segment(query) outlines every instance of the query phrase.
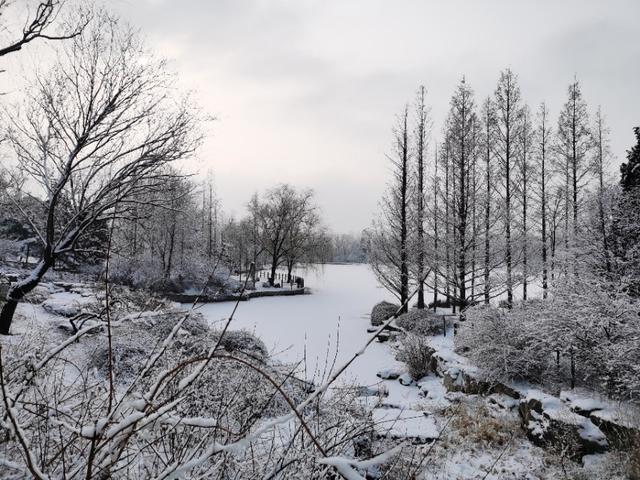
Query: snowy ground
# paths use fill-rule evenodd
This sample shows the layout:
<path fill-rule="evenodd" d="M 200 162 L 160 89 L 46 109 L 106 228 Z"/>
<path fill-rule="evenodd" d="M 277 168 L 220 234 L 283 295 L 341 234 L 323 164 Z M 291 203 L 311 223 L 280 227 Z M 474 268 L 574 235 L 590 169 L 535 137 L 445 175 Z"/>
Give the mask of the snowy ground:
<path fill-rule="evenodd" d="M 389 448 L 403 440 L 412 446 L 403 454 L 406 461 L 419 464 L 425 479 L 498 479 L 503 478 L 526 479 L 566 478 L 565 470 L 574 471 L 586 476 L 571 478 L 625 478 L 603 474 L 609 459 L 606 455 L 593 456 L 585 460 L 591 470 L 585 474 L 579 465 L 568 464 L 529 443 L 519 427 L 518 415 L 504 399 L 482 397 L 445 392 L 441 378 L 431 375 L 413 383 L 405 373 L 405 366 L 396 360 L 391 344 L 374 342 L 343 376 L 342 383 L 368 386 L 379 394 L 358 398 L 370 408 L 377 435 L 388 438 Z M 319 383 L 335 365 L 339 365 L 353 356 L 368 339 L 369 315 L 372 306 L 383 299 L 393 300 L 376 282 L 366 265 L 329 265 L 320 270 L 301 272 L 314 294 L 305 296 L 258 298 L 240 304 L 231 328 L 235 330 L 243 328 L 256 333 L 272 352 L 274 359 L 287 363 L 301 362 L 300 375 Z M 48 306 L 21 304 L 18 311 L 26 318 L 15 325 L 13 340 L 19 340 L 20 334 L 34 327 L 69 323 L 63 316 L 68 308 L 82 308 L 92 297 L 81 289 L 74 292 L 54 292 L 44 304 Z M 234 303 L 212 303 L 199 306 L 199 310 L 213 325 L 225 319 L 233 309 Z M 454 361 L 462 360 L 453 352 L 451 335 L 432 339 L 431 344 L 441 355 Z M 65 337 L 58 329 L 54 329 L 52 337 Z M 391 478 L 406 478 L 404 471 Z"/>
<path fill-rule="evenodd" d="M 395 360 L 391 344 L 376 342 L 350 367 L 342 382 L 372 387 L 386 394 L 360 398 L 371 409 L 377 432 L 395 442 L 405 439 L 417 446 L 415 452 L 427 459 L 423 465 L 428 479 L 484 479 L 515 478 L 519 479 L 560 478 L 564 469 L 582 469 L 579 465 L 564 465 L 562 461 L 530 443 L 520 429 L 517 412 L 499 399 L 488 400 L 480 397 L 446 393 L 440 377 L 430 376 L 408 385 L 404 364 Z M 382 300 L 394 300 L 380 287 L 366 265 L 328 265 L 319 270 L 302 273 L 313 295 L 294 297 L 255 299 L 240 305 L 233 323 L 233 329 L 244 328 L 256 333 L 272 351 L 275 358 L 288 363 L 302 362 L 302 375 L 317 382 L 335 365 L 340 365 L 362 347 L 368 338 L 369 314 L 373 305 Z M 233 306 L 219 303 L 202 305 L 199 310 L 212 322 L 220 321 L 228 316 Z M 442 354 L 456 360 L 451 336 L 433 338 L 432 343 Z M 606 460 L 606 455 L 588 459 L 596 468 Z M 392 374 L 393 379 L 382 380 L 378 375 Z M 431 445 L 434 438 L 439 438 L 431 451 Z"/>

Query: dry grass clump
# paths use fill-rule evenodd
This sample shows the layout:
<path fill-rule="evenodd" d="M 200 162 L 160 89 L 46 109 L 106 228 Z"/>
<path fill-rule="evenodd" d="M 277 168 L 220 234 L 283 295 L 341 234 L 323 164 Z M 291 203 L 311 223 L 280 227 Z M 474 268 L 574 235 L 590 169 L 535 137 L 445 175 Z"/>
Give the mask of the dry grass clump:
<path fill-rule="evenodd" d="M 449 407 L 450 412 L 453 416 L 451 423 L 452 427 L 464 438 L 470 442 L 477 445 L 483 445 L 496 448 L 504 447 L 509 442 L 512 437 L 514 432 L 518 431 L 517 421 L 506 416 L 500 416 L 491 411 L 485 404 L 476 405 L 461 404 Z"/>

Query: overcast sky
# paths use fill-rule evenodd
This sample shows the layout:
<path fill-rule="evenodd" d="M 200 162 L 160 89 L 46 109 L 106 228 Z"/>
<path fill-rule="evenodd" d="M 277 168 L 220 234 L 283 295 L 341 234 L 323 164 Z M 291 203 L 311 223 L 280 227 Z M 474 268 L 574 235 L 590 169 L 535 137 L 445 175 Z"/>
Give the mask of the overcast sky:
<path fill-rule="evenodd" d="M 386 182 L 388 167 L 385 152 L 390 151 L 392 119 L 421 83 L 427 87 L 434 120 L 434 138 L 438 137 L 452 91 L 463 74 L 475 91 L 478 103 L 494 90 L 499 71 L 509 65 L 519 76 L 523 96 L 534 109 L 544 99 L 555 117 L 565 99 L 568 84 L 576 73 L 592 111 L 601 104 L 612 129 L 612 145 L 619 164 L 633 140 L 632 127 L 640 123 L 640 42 L 637 34 L 640 0 L 615 1 L 511 0 L 428 1 L 424 0 L 112 0 L 107 4 L 144 32 L 152 48 L 170 58 L 184 88 L 194 89 L 201 105 L 217 118 L 197 161 L 190 166 L 205 174 L 211 168 L 226 212 L 241 214 L 251 193 L 284 182 L 315 190 L 327 224 L 337 232 L 356 232 L 370 224 Z"/>

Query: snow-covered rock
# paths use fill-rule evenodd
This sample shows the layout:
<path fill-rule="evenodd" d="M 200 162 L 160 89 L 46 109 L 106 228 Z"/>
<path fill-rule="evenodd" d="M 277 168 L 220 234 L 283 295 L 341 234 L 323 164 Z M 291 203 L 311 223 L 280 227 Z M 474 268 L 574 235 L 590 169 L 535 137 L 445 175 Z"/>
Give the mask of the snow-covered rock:
<path fill-rule="evenodd" d="M 377 408 L 372 411 L 372 418 L 374 422 L 374 429 L 377 435 L 381 437 L 405 440 L 409 440 L 418 444 L 425 443 L 437 439 L 439 435 L 439 431 L 433 418 L 424 412 L 416 410 L 392 408 Z"/>
<path fill-rule="evenodd" d="M 578 460 L 587 455 L 606 451 L 609 445 L 605 435 L 590 419 L 574 412 L 559 398 L 546 394 L 539 390 L 531 389 L 526 392 L 526 396 L 520 401 L 519 410 L 523 426 L 529 439 L 535 444 L 542 447 L 558 449 L 565 452 L 571 458 Z"/>
<path fill-rule="evenodd" d="M 395 366 L 393 367 L 387 368 L 377 372 L 376 376 L 384 380 L 393 380 L 397 379 L 402 375 L 406 373 L 406 368 L 402 367 Z"/>
<path fill-rule="evenodd" d="M 95 303 L 95 298 L 86 296 L 81 296 L 75 293 L 63 292 L 59 292 L 51 295 L 47 300 L 42 303 L 44 310 L 54 315 L 68 317 L 72 317 L 77 315 L 87 308 L 90 304 Z"/>
<path fill-rule="evenodd" d="M 398 381 L 403 385 L 406 386 L 410 386 L 414 384 L 414 380 L 413 379 L 409 373 L 406 372 L 404 373 L 398 377 Z"/>

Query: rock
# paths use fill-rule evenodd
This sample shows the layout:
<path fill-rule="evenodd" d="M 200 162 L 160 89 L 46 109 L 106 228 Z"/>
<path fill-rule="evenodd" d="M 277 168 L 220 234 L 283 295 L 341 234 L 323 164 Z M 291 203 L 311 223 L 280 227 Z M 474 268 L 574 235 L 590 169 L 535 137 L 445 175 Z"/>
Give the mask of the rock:
<path fill-rule="evenodd" d="M 519 402 L 515 399 L 510 396 L 498 393 L 492 393 L 488 398 L 488 402 L 492 405 L 494 405 L 499 408 L 505 410 L 511 410 L 518 406 Z"/>
<path fill-rule="evenodd" d="M 378 326 L 382 324 L 394 315 L 400 306 L 384 301 L 375 305 L 372 310 L 371 315 L 371 324 L 374 326 Z"/>
<path fill-rule="evenodd" d="M 603 432 L 612 448 L 619 450 L 628 451 L 636 448 L 640 448 L 640 428 L 634 425 L 610 411 L 606 410 L 599 410 L 593 412 L 589 415 L 589 419 Z"/>
<path fill-rule="evenodd" d="M 488 382 L 477 378 L 469 372 L 465 371 L 458 367 L 450 367 L 442 372 L 444 387 L 450 392 L 461 392 L 467 394 L 482 395 L 486 395 L 492 392 L 492 385 Z"/>
<path fill-rule="evenodd" d="M 588 418 L 579 415 L 572 411 L 560 400 L 537 390 L 530 390 L 525 398 L 520 401 L 518 409 L 521 419 L 522 426 L 531 442 L 538 446 L 556 451 L 564 451 L 567 456 L 576 461 L 580 461 L 583 456 L 598 453 L 602 453 L 608 449 L 608 441 L 602 431 Z"/>
<path fill-rule="evenodd" d="M 406 386 L 410 386 L 414 384 L 414 380 L 413 379 L 409 374 L 410 373 L 404 373 L 398 377 L 398 381 L 403 385 Z"/>
<path fill-rule="evenodd" d="M 404 368 L 394 367 L 389 368 L 379 371 L 376 375 L 380 378 L 386 380 L 394 380 L 399 378 L 403 374 L 407 372 Z"/>
<path fill-rule="evenodd" d="M 372 418 L 374 422 L 374 431 L 378 437 L 406 440 L 410 440 L 415 444 L 423 444 L 437 439 L 439 435 L 439 430 L 433 418 L 422 411 L 394 408 L 377 408 L 372 411 Z"/>
<path fill-rule="evenodd" d="M 387 342 L 390 338 L 390 333 L 386 332 L 381 332 L 376 338 L 377 341 L 381 343 Z"/>
<path fill-rule="evenodd" d="M 356 386 L 356 395 L 360 397 L 371 397 L 375 396 L 380 397 L 385 397 L 389 395 L 388 387 L 382 383 L 370 386 Z"/>

